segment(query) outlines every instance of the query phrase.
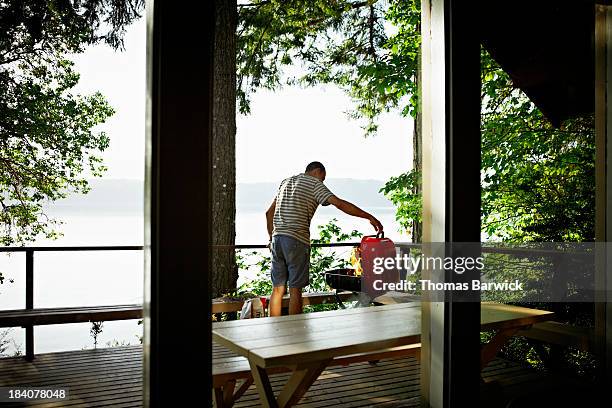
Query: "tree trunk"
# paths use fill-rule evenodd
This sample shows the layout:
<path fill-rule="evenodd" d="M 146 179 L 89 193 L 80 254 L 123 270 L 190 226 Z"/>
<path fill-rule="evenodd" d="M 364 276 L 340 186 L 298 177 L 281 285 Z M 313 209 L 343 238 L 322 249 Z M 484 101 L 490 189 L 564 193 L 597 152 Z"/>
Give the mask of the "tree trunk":
<path fill-rule="evenodd" d="M 235 156 L 236 130 L 236 42 L 237 0 L 215 0 L 214 76 L 213 93 L 214 97 L 213 108 L 212 177 L 212 218 L 213 230 L 212 237 L 213 245 L 235 245 L 235 220 L 236 160 Z M 238 272 L 233 248 L 225 248 L 213 247 L 212 290 L 213 298 L 236 288 Z M 194 273 L 207 273 L 207 271 L 194 271 Z"/>
<path fill-rule="evenodd" d="M 413 169 L 419 173 L 419 181 L 414 189 L 413 194 L 421 196 L 422 194 L 422 185 L 421 181 L 422 167 L 422 138 L 421 125 L 422 121 L 421 104 L 421 100 L 420 96 L 421 92 L 421 82 L 420 63 L 421 59 L 419 53 L 416 72 L 415 76 L 415 80 L 419 94 L 417 110 L 414 122 L 413 137 Z M 412 242 L 420 243 L 422 238 L 422 221 L 413 220 L 412 237 Z"/>

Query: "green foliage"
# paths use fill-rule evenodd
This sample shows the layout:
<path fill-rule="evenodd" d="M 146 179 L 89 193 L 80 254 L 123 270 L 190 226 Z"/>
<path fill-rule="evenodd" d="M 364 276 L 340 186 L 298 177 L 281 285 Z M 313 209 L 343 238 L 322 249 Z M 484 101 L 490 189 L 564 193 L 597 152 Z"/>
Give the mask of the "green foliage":
<path fill-rule="evenodd" d="M 483 50 L 482 57 L 482 106 L 481 123 L 482 145 L 482 222 L 483 232 L 497 240 L 521 242 L 546 241 L 594 241 L 595 204 L 594 175 L 595 158 L 594 121 L 592 116 L 570 119 L 564 122 L 560 128 L 553 127 L 525 94 L 516 88 L 507 74 Z"/>
<path fill-rule="evenodd" d="M 338 310 L 340 309 L 339 305 L 335 302 L 331 303 L 324 303 L 312 305 L 305 305 L 303 308 L 303 313 L 307 313 Z M 352 307 L 354 304 L 354 302 L 344 302 L 344 306 Z"/>
<path fill-rule="evenodd" d="M 327 81 L 341 86 L 352 98 L 356 105 L 351 114 L 353 118 L 366 120 L 365 130 L 367 135 L 376 133 L 378 129 L 377 120 L 381 113 L 399 108 L 402 115 L 415 117 L 418 110 L 419 91 L 417 77 L 420 61 L 420 1 L 395 0 L 380 4 L 380 14 L 381 26 L 385 23 L 393 28 L 385 30 L 380 34 L 381 40 L 370 53 L 372 58 L 356 56 L 353 66 L 347 64 L 342 67 L 342 74 L 337 77 L 341 80 Z M 329 68 L 338 69 L 330 64 Z M 354 50 L 358 55 L 361 50 Z"/>
<path fill-rule="evenodd" d="M 259 88 L 275 89 L 285 81 L 284 70 L 289 66 L 313 59 L 319 54 L 318 39 L 328 30 L 335 30 L 342 22 L 343 13 L 353 10 L 349 1 L 334 2 L 322 0 L 254 0 L 247 6 L 238 7 L 237 54 L 237 96 L 240 113 L 250 112 L 250 95 Z"/>
<path fill-rule="evenodd" d="M 107 348 L 118 347 L 124 347 L 129 346 L 132 344 L 128 341 L 124 340 L 119 341 L 118 339 L 113 339 L 113 340 L 106 342 L 105 345 Z M 142 344 L 142 343 L 143 342 L 139 343 Z"/>
<path fill-rule="evenodd" d="M 33 240 L 41 234 L 53 239 L 58 233 L 54 227 L 58 221 L 47 218 L 42 205 L 65 197 L 71 193 L 85 193 L 89 190 L 86 177 L 100 176 L 105 170 L 100 154 L 108 147 L 109 139 L 103 132 L 96 131 L 96 127 L 107 120 L 114 112 L 100 93 L 84 96 L 74 94 L 73 89 L 80 78 L 66 56 L 70 53 L 81 53 L 86 45 L 103 41 L 115 48 L 122 48 L 122 37 L 126 26 L 139 17 L 144 5 L 143 0 L 96 0 L 84 2 L 34 0 L 5 2 L 0 5 L 0 239 L 1 245 L 21 244 Z"/>
<path fill-rule="evenodd" d="M 78 83 L 78 75 L 73 71 L 71 62 L 61 59 L 49 64 L 42 64 L 30 70 L 24 62 L 21 72 L 28 72 L 17 81 L 8 70 L 0 71 L 0 179 L 0 243 L 6 245 L 34 240 L 40 233 L 52 238 L 56 236 L 55 221 L 47 218 L 43 211 L 43 204 L 63 198 L 70 192 L 84 193 L 88 192 L 88 185 L 83 173 L 99 176 L 106 170 L 98 153 L 108 148 L 109 140 L 104 132 L 97 132 L 93 129 L 113 114 L 113 110 L 99 93 L 84 97 L 71 94 L 71 89 Z"/>
<path fill-rule="evenodd" d="M 98 321 L 100 322 L 91 322 L 90 335 L 92 337 L 93 341 L 94 348 L 97 348 L 99 335 L 102 334 L 103 330 L 103 321 Z"/>
<path fill-rule="evenodd" d="M 273 286 L 271 279 L 271 258 L 269 254 L 269 249 L 263 252 L 257 251 L 251 251 L 246 254 L 239 250 L 236 253 L 236 262 L 239 271 L 247 271 L 255 269 L 256 273 L 253 279 L 241 285 L 238 289 L 236 293 L 226 295 L 226 296 L 242 298 L 246 299 L 255 296 L 262 296 L 271 295 Z M 249 263 L 247 259 L 251 260 Z"/>
<path fill-rule="evenodd" d="M 325 282 L 324 272 L 328 270 L 349 267 L 348 257 L 344 258 L 339 257 L 335 249 L 333 248 L 311 247 L 310 262 L 310 284 L 306 290 L 310 292 L 317 292 L 329 290 L 329 288 Z M 314 244 L 324 244 L 345 242 L 362 237 L 361 233 L 355 230 L 348 233 L 342 231 L 337 224 L 337 219 L 333 218 L 326 224 L 317 226 L 319 233 L 319 237 L 310 241 Z"/>
<path fill-rule="evenodd" d="M 569 119 L 559 128 L 553 127 L 525 94 L 515 87 L 509 77 L 483 49 L 482 56 L 482 112 L 481 117 L 482 157 L 481 166 L 482 188 L 482 230 L 489 238 L 496 241 L 533 242 L 592 241 L 594 237 L 595 208 L 594 203 L 594 122 L 592 116 Z M 421 197 L 415 188 L 418 182 L 418 172 L 410 171 L 389 180 L 381 190 L 396 206 L 396 218 L 403 228 L 407 228 L 420 218 Z"/>
<path fill-rule="evenodd" d="M 564 360 L 568 369 L 583 377 L 592 379 L 592 380 L 596 379 L 597 371 L 599 368 L 597 358 L 594 354 L 577 349 L 573 347 L 568 347 L 564 352 Z"/>
<path fill-rule="evenodd" d="M 17 357 L 23 355 L 22 346 L 21 344 L 16 342 L 14 336 L 14 328 L 8 328 L 0 330 L 0 358 L 11 357 L 9 356 Z M 11 345 L 14 349 L 14 350 L 11 356 L 7 351 Z"/>
<path fill-rule="evenodd" d="M 418 189 L 421 183 L 420 171 L 412 170 L 395 177 L 391 177 L 380 190 L 393 204 L 396 208 L 396 213 L 395 217 L 402 229 L 408 233 L 412 233 L 413 226 L 421 222 L 422 204 L 422 199 L 420 194 L 415 193 Z"/>
<path fill-rule="evenodd" d="M 523 337 L 516 336 L 510 338 L 502 348 L 501 353 L 507 358 L 514 361 L 524 362 L 524 364 L 537 370 L 544 370 L 547 366 L 541 357 L 527 339 Z"/>
<path fill-rule="evenodd" d="M 415 114 L 418 96 L 416 80 L 420 38 L 420 1 L 387 1 L 273 0 L 256 0 L 247 6 L 239 7 L 238 14 L 237 61 L 238 83 L 237 96 L 239 109 L 243 114 L 250 111 L 250 95 L 259 88 L 275 89 L 284 84 L 299 84 L 305 86 L 320 84 L 333 84 L 344 90 L 355 102 L 355 107 L 348 113 L 351 118 L 366 120 L 363 127 L 367 135 L 377 131 L 376 120 L 381 113 L 399 107 L 404 115 Z M 389 37 L 385 23 L 393 23 L 395 33 Z"/>
<path fill-rule="evenodd" d="M 243 273 L 254 269 L 257 271 L 255 277 L 249 281 L 241 285 L 236 293 L 227 294 L 231 297 L 240 297 L 244 298 L 269 295 L 272 290 L 272 284 L 270 274 L 271 259 L 268 250 L 264 253 L 255 251 L 245 254 L 237 250 L 237 264 Z M 348 260 L 338 255 L 335 249 L 329 248 L 311 247 L 310 260 L 310 284 L 305 290 L 309 292 L 319 292 L 329 290 L 324 278 L 324 271 L 332 269 L 347 267 L 349 265 Z M 310 240 L 314 244 L 325 244 L 349 241 L 362 236 L 358 231 L 343 232 L 337 224 L 337 219 L 332 219 L 326 224 L 318 226 L 319 234 L 318 238 Z M 246 261 L 251 258 L 251 262 Z M 314 310 L 319 308 L 311 308 Z"/>
<path fill-rule="evenodd" d="M 33 54 L 52 52 L 60 53 L 69 52 L 81 52 L 84 45 L 96 43 L 102 41 L 114 48 L 122 48 L 125 28 L 141 16 L 144 6 L 144 0 L 90 0 L 86 1 L 46 0 L 8 0 L 0 4 L 0 64 L 27 58 Z"/>
<path fill-rule="evenodd" d="M 12 328 L 7 328 L 9 329 L 4 329 L 0 331 L 0 358 L 2 357 L 6 357 L 6 351 L 11 342 Z"/>

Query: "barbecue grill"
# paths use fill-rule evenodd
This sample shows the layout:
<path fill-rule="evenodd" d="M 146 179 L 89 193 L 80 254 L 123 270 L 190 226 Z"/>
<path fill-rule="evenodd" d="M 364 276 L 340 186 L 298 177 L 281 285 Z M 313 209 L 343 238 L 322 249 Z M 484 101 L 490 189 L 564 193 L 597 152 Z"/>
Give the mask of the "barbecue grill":
<path fill-rule="evenodd" d="M 349 268 L 343 268 L 339 269 L 330 270 L 325 272 L 325 280 L 328 285 L 333 289 L 337 290 L 345 290 L 355 292 L 361 291 L 361 276 L 355 276 L 355 269 Z"/>
<path fill-rule="evenodd" d="M 355 269 L 349 268 L 341 268 L 339 269 L 329 270 L 324 273 L 326 282 L 332 289 L 335 289 L 336 300 L 341 309 L 345 309 L 346 307 L 338 295 L 338 291 L 351 291 L 355 295 L 352 301 L 357 301 L 357 307 L 369 306 L 372 298 L 366 294 L 361 292 L 362 288 L 361 283 L 362 281 L 361 276 L 356 276 Z"/>
<path fill-rule="evenodd" d="M 324 273 L 326 283 L 337 292 L 343 290 L 352 292 L 355 294 L 359 293 L 358 297 L 363 300 L 374 298 L 384 293 L 383 290 L 375 289 L 374 281 L 379 280 L 386 282 L 399 282 L 399 275 L 396 269 L 387 269 L 380 273 L 374 273 L 372 268 L 375 258 L 396 258 L 396 249 L 394 243 L 389 239 L 384 237 L 384 233 L 381 231 L 375 235 L 371 235 L 363 236 L 359 245 L 354 247 L 351 259 L 351 264 L 354 268 L 342 268 L 330 270 Z M 339 297 L 336 297 L 342 307 Z"/>

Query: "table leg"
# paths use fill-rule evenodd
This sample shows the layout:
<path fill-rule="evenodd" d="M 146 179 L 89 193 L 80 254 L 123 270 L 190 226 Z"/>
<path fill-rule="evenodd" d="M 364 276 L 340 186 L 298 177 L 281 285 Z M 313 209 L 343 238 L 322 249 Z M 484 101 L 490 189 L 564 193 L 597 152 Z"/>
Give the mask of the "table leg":
<path fill-rule="evenodd" d="M 236 392 L 234 392 L 236 385 L 236 380 L 229 380 L 219 387 L 214 387 L 214 393 L 213 397 L 215 402 L 215 408 L 229 408 L 233 406 L 234 402 L 242 396 L 250 386 L 253 382 L 252 376 L 249 376 L 241 385 Z"/>
<path fill-rule="evenodd" d="M 519 328 L 514 328 L 503 330 L 498 331 L 491 340 L 482 347 L 481 352 L 481 371 L 486 367 L 491 360 L 493 360 L 505 342 L 517 332 L 525 327 L 517 327 Z"/>
<path fill-rule="evenodd" d="M 223 390 L 220 388 L 214 388 L 213 393 L 214 401 L 215 405 L 214 403 L 215 408 L 224 408 L 225 406 L 223 398 Z"/>
<path fill-rule="evenodd" d="M 326 367 L 331 360 L 324 360 L 306 364 L 301 364 L 293 367 L 292 374 L 276 399 L 275 397 L 266 370 L 251 362 L 250 363 L 253 378 L 257 388 L 262 406 L 266 408 L 284 408 L 292 406 L 298 402 L 321 373 Z"/>
<path fill-rule="evenodd" d="M 248 389 L 253 383 L 253 377 L 249 376 L 242 384 L 239 388 L 233 395 L 231 401 L 231 405 L 228 401 L 229 406 L 232 406 L 234 402 L 240 398 Z"/>
<path fill-rule="evenodd" d="M 304 366 L 300 366 L 295 368 L 289 380 L 281 392 L 278 398 L 278 407 L 283 408 L 292 406 L 298 402 L 306 392 L 312 384 L 319 376 L 326 367 L 330 360 L 325 360 Z"/>
<path fill-rule="evenodd" d="M 228 406 L 232 407 L 230 401 L 232 400 L 234 389 L 236 384 L 236 380 L 229 380 L 225 385 L 223 391 L 223 396 L 224 406 Z"/>
<path fill-rule="evenodd" d="M 278 406 L 275 398 L 273 392 L 269 379 L 269 377 L 265 369 L 256 365 L 253 362 L 249 361 L 253 378 L 260 398 L 261 403 L 264 408 L 277 408 Z"/>

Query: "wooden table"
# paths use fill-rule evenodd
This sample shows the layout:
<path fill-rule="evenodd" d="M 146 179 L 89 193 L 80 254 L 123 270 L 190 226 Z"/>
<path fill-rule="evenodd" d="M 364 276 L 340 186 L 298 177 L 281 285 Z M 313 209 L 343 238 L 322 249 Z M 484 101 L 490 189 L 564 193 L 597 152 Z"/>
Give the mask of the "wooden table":
<path fill-rule="evenodd" d="M 334 357 L 379 350 L 420 342 L 421 326 L 421 313 L 420 302 L 286 316 L 215 323 L 213 329 L 214 340 L 248 359 L 263 407 L 286 407 L 296 404 Z M 518 331 L 538 322 L 549 320 L 553 317 L 553 312 L 483 302 L 481 312 L 482 330 L 498 330 L 497 335 L 483 348 L 481 358 L 483 366 L 493 358 L 506 339 Z M 293 373 L 279 395 L 275 399 L 266 368 L 289 367 Z"/>
<path fill-rule="evenodd" d="M 496 331 L 494 337 L 486 344 L 481 348 L 481 369 L 485 367 L 497 354 L 507 339 L 515 335 L 518 331 L 530 328 L 533 324 L 545 321 L 552 320 L 555 316 L 553 312 L 516 306 L 489 302 L 483 302 L 481 305 L 481 331 Z"/>

